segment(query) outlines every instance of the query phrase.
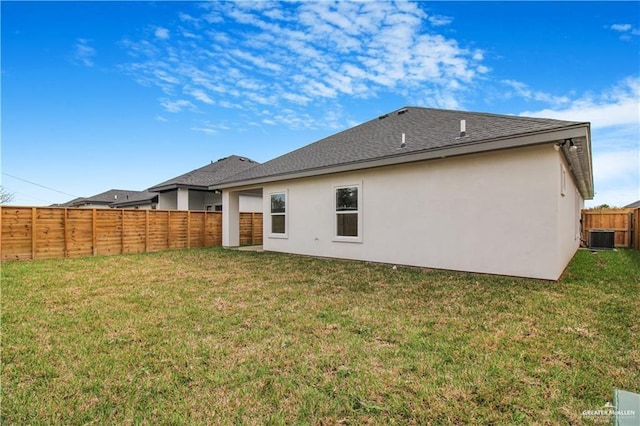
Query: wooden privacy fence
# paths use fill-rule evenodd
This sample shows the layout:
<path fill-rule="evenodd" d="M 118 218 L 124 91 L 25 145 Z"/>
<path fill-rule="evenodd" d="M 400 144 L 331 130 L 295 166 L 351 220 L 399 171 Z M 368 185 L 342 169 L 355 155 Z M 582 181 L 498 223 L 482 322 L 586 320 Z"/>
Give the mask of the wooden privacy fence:
<path fill-rule="evenodd" d="M 582 224 L 583 240 L 589 242 L 589 231 L 601 230 L 614 231 L 614 241 L 616 247 L 631 247 L 640 250 L 640 208 L 636 209 L 616 209 L 582 210 Z"/>
<path fill-rule="evenodd" d="M 222 242 L 222 212 L 107 209 L 88 209 L 41 207 L 4 207 L 0 208 L 1 233 L 0 248 L 1 260 L 25 260 L 150 252 L 170 249 L 220 246 Z M 262 213 L 240 213 L 240 245 L 262 244 Z"/>

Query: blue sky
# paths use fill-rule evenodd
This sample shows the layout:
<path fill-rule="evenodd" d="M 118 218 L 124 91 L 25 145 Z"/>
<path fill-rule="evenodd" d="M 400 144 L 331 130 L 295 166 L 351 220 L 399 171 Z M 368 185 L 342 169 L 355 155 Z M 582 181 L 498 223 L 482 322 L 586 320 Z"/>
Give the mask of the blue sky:
<path fill-rule="evenodd" d="M 263 162 L 354 125 L 408 105 L 555 118 L 591 122 L 596 198 L 587 205 L 624 205 L 640 199 L 640 2 L 303 2 L 1 2 L 2 149 L 2 185 L 16 196 L 15 205 L 44 205 L 67 201 L 75 196 L 91 196 L 112 188 L 141 190 L 233 153 Z"/>

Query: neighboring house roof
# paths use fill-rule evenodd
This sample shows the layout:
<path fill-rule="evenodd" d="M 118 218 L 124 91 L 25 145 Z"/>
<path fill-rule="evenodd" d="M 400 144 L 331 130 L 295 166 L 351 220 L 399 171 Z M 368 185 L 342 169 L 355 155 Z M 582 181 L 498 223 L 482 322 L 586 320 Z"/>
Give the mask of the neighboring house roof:
<path fill-rule="evenodd" d="M 252 168 L 260 164 L 248 158 L 232 155 L 207 165 L 171 179 L 149 188 L 148 191 L 164 192 L 179 188 L 183 188 L 207 190 L 218 182 L 231 177 L 239 173 Z"/>
<path fill-rule="evenodd" d="M 637 201 L 625 206 L 625 208 L 640 208 L 640 200 Z"/>
<path fill-rule="evenodd" d="M 280 180 L 339 172 L 479 152 L 558 141 L 571 138 L 578 148 L 578 152 L 569 152 L 568 145 L 562 147 L 571 165 L 578 182 L 579 189 L 586 199 L 593 198 L 593 185 L 590 146 L 590 123 L 535 118 L 415 107 L 405 107 L 328 137 L 250 169 L 225 180 L 218 187 L 225 188 L 263 183 Z M 461 119 L 466 121 L 466 134 L 461 134 Z M 407 145 L 401 146 L 403 134 Z"/>
<path fill-rule="evenodd" d="M 78 197 L 64 203 L 60 203 L 52 204 L 51 207 L 70 207 L 75 205 L 85 199 L 84 197 Z"/>
<path fill-rule="evenodd" d="M 122 199 L 118 201 L 111 203 L 109 207 L 116 208 L 120 208 L 136 206 L 150 204 L 157 201 L 159 193 L 155 192 L 142 191 L 137 193 L 129 195 Z"/>
<path fill-rule="evenodd" d="M 61 207 L 77 207 L 87 205 L 110 205 L 115 202 L 126 200 L 132 197 L 142 196 L 142 194 L 149 194 L 144 191 L 123 190 L 115 189 L 110 190 L 90 197 L 80 197 L 63 204 L 60 204 Z"/>

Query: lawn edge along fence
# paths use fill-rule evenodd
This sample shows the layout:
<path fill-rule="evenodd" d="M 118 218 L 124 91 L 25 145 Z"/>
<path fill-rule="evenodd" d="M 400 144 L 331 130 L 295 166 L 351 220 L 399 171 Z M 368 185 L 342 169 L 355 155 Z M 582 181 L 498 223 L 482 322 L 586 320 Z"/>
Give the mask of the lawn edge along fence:
<path fill-rule="evenodd" d="M 222 212 L 197 211 L 65 208 L 55 207 L 24 207 L 2 206 L 0 210 L 0 259 L 5 260 L 28 260 L 151 252 L 179 248 L 213 247 L 222 245 Z M 240 217 L 240 245 L 262 244 L 262 213 L 241 212 Z"/>
<path fill-rule="evenodd" d="M 640 251 L 640 208 L 623 208 L 621 209 L 597 209 L 583 210 L 581 217 L 583 240 L 589 242 L 589 231 L 609 231 L 614 232 L 614 239 L 615 247 L 620 247 L 633 248 Z"/>

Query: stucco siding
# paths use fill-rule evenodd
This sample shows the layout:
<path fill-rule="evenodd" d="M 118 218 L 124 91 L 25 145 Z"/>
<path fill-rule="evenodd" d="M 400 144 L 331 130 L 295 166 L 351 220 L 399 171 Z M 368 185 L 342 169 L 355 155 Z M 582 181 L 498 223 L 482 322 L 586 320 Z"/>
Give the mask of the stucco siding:
<path fill-rule="evenodd" d="M 241 212 L 262 212 L 263 206 L 262 197 L 250 195 L 243 195 L 241 194 L 239 198 L 239 207 Z"/>
<path fill-rule="evenodd" d="M 556 196 L 558 213 L 556 217 L 557 219 L 557 242 L 558 250 L 556 275 L 559 277 L 575 254 L 580 245 L 580 222 L 581 210 L 584 205 L 584 201 L 581 195 L 577 189 L 577 186 L 569 165 L 560 151 L 557 156 L 556 181 Z M 563 179 L 562 173 L 566 174 Z"/>
<path fill-rule="evenodd" d="M 158 209 L 163 210 L 173 210 L 177 209 L 177 191 L 170 191 L 168 192 L 158 194 Z"/>
<path fill-rule="evenodd" d="M 551 279 L 556 279 L 558 274 L 558 239 L 557 198 L 558 156 L 550 145 L 544 145 L 469 156 L 443 159 L 281 182 L 263 187 L 264 231 L 264 246 L 266 250 L 447 269 Z M 360 185 L 361 194 L 362 242 L 335 242 L 335 186 Z M 287 238 L 270 238 L 271 225 L 269 192 L 287 190 Z"/>

